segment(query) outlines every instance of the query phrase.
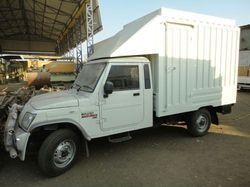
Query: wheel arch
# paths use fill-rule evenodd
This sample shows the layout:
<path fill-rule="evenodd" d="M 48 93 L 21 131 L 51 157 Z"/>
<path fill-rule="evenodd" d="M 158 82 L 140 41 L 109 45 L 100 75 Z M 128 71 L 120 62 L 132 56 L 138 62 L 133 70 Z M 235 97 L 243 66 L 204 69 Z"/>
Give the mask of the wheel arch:
<path fill-rule="evenodd" d="M 65 120 L 61 121 L 56 121 L 44 123 L 36 124 L 30 131 L 31 135 L 35 132 L 41 131 L 44 130 L 48 130 L 52 131 L 64 128 L 67 128 L 72 130 L 81 136 L 81 137 L 86 139 L 87 140 L 91 140 L 91 139 L 88 135 L 86 131 L 81 127 L 81 125 L 76 122 L 69 120 Z"/>
<path fill-rule="evenodd" d="M 43 141 L 53 132 L 60 129 L 66 128 L 70 129 L 80 136 L 80 138 L 84 140 L 90 141 L 91 139 L 87 134 L 84 129 L 80 128 L 78 124 L 68 121 L 64 121 L 66 122 L 54 122 L 39 124 L 35 126 L 30 131 L 30 135 L 27 141 L 25 151 L 25 155 L 23 156 L 23 160 L 24 160 L 28 151 L 27 150 L 31 148 L 29 147 L 33 144 L 31 143 L 38 144 L 38 147 L 40 147 Z"/>
<path fill-rule="evenodd" d="M 199 108 L 199 111 L 201 109 L 205 109 L 209 111 L 211 118 L 212 125 L 213 124 L 219 125 L 219 120 L 217 115 L 216 108 L 210 105 L 211 106 L 207 106 Z"/>

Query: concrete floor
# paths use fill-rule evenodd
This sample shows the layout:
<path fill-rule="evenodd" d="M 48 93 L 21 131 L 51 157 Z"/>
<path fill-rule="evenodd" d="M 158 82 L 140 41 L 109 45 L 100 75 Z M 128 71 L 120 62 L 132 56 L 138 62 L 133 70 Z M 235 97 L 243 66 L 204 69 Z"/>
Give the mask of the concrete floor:
<path fill-rule="evenodd" d="M 54 187 L 58 186 L 62 187 L 79 186 L 127 186 L 158 186 L 218 186 L 234 187 L 237 186 L 250 186 L 250 92 L 238 92 L 237 104 L 233 108 L 233 113 L 229 115 L 219 116 L 221 126 L 212 126 L 208 135 L 200 138 L 193 138 L 188 135 L 184 127 L 163 127 L 156 129 L 148 129 L 132 133 L 133 139 L 127 142 L 116 144 L 109 143 L 104 139 L 93 140 L 90 144 L 90 151 L 91 155 L 89 159 L 82 157 L 70 171 L 56 178 L 45 178 L 39 171 L 37 165 L 36 154 L 30 155 L 26 161 L 22 162 L 18 160 L 11 160 L 3 150 L 0 150 L 0 186 L 16 186 L 28 187 L 43 186 Z"/>

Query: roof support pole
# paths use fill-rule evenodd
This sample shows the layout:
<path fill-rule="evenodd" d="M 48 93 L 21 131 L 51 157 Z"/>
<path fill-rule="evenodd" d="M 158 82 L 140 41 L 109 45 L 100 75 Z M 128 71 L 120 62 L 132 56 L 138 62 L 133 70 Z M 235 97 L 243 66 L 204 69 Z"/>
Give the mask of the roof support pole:
<path fill-rule="evenodd" d="M 78 43 L 78 41 L 80 42 L 77 46 L 76 47 L 76 61 L 77 59 L 76 74 L 78 74 L 80 72 L 83 65 L 82 54 L 82 43 L 79 41 L 81 41 L 82 36 L 81 27 L 81 21 L 82 17 L 80 16 L 76 21 L 76 39 Z"/>
<path fill-rule="evenodd" d="M 91 56 L 94 52 L 94 41 L 93 37 L 94 35 L 94 31 L 93 14 L 93 5 L 92 0 L 88 0 L 90 1 L 86 4 L 86 10 L 87 26 L 87 57 Z"/>

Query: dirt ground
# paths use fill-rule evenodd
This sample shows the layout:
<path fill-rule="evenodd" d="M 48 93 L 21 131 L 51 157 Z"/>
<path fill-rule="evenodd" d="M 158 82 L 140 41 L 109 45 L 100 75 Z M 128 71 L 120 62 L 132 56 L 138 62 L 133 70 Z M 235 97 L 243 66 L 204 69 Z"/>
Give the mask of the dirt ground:
<path fill-rule="evenodd" d="M 30 155 L 25 162 L 10 159 L 6 153 L 1 149 L 0 152 L 0 187 L 11 186 L 33 187 L 37 186 L 54 187 L 58 186 L 62 187 L 79 186 L 115 186 L 133 186 L 137 187 L 142 186 L 211 186 L 221 187 L 250 186 L 250 92 L 238 92 L 237 103 L 233 108 L 233 113 L 229 115 L 219 116 L 221 126 L 212 126 L 208 135 L 200 138 L 193 138 L 188 135 L 185 128 L 181 127 L 163 127 L 156 129 L 147 129 L 132 133 L 133 139 L 127 142 L 120 143 L 116 144 L 108 143 L 106 139 L 101 139 L 95 140 L 90 143 L 90 158 L 82 157 L 70 171 L 56 178 L 47 178 L 42 175 L 38 169 L 37 162 L 35 154 Z"/>

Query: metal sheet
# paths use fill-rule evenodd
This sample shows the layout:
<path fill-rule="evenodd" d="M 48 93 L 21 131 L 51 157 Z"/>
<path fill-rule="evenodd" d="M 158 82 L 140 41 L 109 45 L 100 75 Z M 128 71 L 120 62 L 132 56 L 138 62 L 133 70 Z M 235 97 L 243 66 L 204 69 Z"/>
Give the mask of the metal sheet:
<path fill-rule="evenodd" d="M 46 66 L 48 69 L 50 73 L 71 73 L 75 72 L 75 64 L 73 63 L 64 63 L 56 62 L 52 62 L 46 65 L 48 66 Z"/>
<path fill-rule="evenodd" d="M 41 54 L 62 54 L 77 46 L 77 44 L 86 40 L 86 5 L 91 0 L 66 0 L 68 1 L 60 0 L 26 0 L 12 1 L 6 0 L 8 1 L 0 1 L 0 52 L 5 53 L 18 53 Z M 98 0 L 92 0 L 93 4 L 94 28 L 94 34 L 98 32 L 102 29 L 102 26 Z M 81 38 L 76 37 L 76 20 L 80 20 L 81 32 Z M 69 33 L 72 33 L 72 40 L 69 41 L 69 46 L 67 41 Z"/>

